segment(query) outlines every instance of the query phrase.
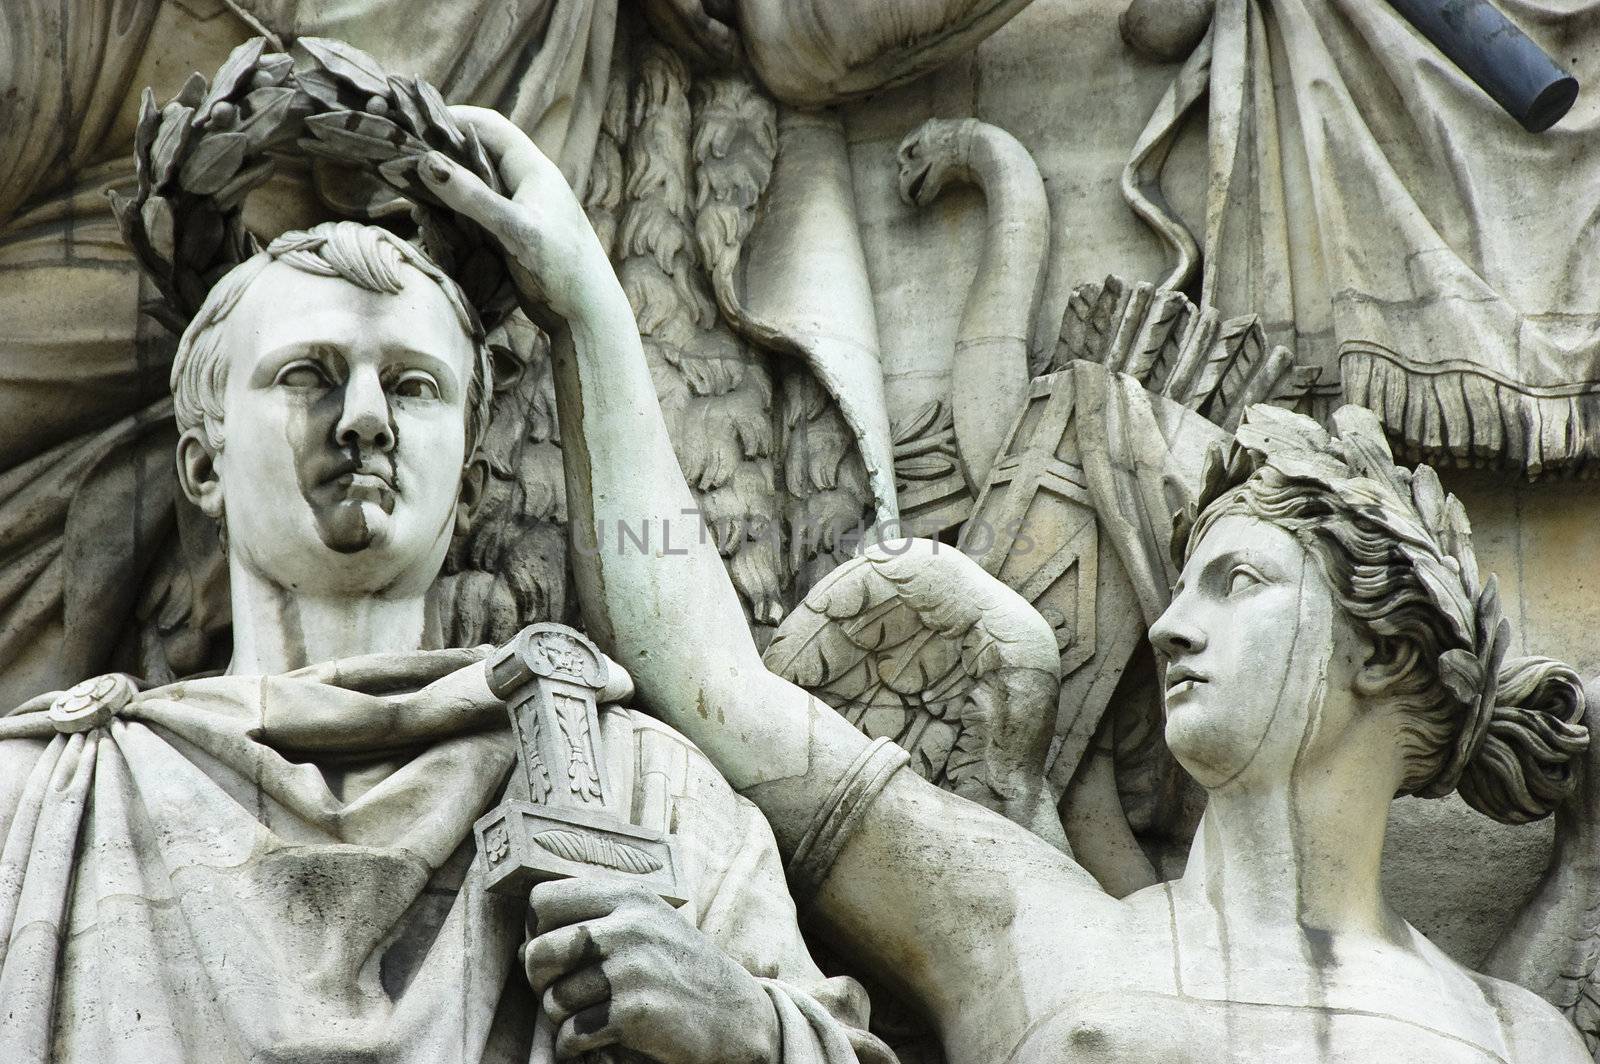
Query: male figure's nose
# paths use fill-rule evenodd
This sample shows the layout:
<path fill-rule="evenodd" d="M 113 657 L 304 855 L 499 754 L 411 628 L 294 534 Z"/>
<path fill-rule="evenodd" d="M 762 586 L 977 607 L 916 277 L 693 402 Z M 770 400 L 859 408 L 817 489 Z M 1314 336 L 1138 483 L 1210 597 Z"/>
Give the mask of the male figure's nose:
<path fill-rule="evenodd" d="M 334 429 L 335 442 L 342 448 L 354 448 L 360 451 L 388 451 L 394 447 L 396 440 L 388 399 L 376 369 L 372 367 L 360 367 L 351 373 L 344 386 L 343 404 L 340 417 Z"/>

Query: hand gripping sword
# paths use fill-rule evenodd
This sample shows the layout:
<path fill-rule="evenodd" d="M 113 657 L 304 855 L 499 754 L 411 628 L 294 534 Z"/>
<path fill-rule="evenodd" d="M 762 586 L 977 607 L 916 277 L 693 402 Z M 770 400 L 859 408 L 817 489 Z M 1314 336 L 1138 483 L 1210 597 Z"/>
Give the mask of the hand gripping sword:
<path fill-rule="evenodd" d="M 633 780 L 612 780 L 601 743 L 599 704 L 627 698 L 633 689 L 630 677 L 580 633 L 559 624 L 538 624 L 527 627 L 484 662 L 489 689 L 506 703 L 518 749 L 516 761 L 530 800 L 510 797 L 476 822 L 474 829 L 487 890 L 526 898 L 538 882 L 571 877 L 601 878 L 645 887 L 676 907 L 689 897 L 674 839 L 669 833 L 637 826 L 626 819 Z M 554 1032 L 541 1008 L 536 1020 L 531 1060 L 536 1064 L 553 1060 Z M 626 1051 L 604 1050 L 584 1056 L 589 1063 L 644 1060 Z"/>

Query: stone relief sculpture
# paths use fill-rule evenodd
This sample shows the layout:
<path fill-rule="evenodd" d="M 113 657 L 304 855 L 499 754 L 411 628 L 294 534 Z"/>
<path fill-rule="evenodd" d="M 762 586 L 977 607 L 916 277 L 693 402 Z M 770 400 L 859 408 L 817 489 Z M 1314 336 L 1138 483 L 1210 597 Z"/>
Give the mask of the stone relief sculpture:
<path fill-rule="evenodd" d="M 1582 471 L 1592 456 L 1594 435 L 1584 430 L 1595 392 L 1588 356 L 1596 324 L 1584 300 L 1596 237 L 1591 205 L 1571 200 L 1569 190 L 1594 188 L 1593 113 L 1582 101 L 1556 128 L 1534 135 L 1407 23 L 1403 9 L 1480 9 L 1505 22 L 1493 4 L 1410 5 L 1364 0 L 1318 3 L 1242 0 L 1164 5 L 1139 1 L 1129 7 L 1130 34 L 1142 43 L 1140 25 L 1172 32 L 1174 49 L 1192 50 L 1140 138 L 1124 176 L 1125 193 L 1171 248 L 1174 265 L 1162 284 L 1181 289 L 1198 271 L 1202 299 L 1231 313 L 1261 313 L 1271 344 L 1283 344 L 1342 387 L 1342 401 L 1367 405 L 1415 453 L 1444 464 L 1501 465 L 1531 475 Z M 1516 19 L 1500 41 L 1477 49 L 1488 68 L 1516 69 L 1503 44 L 1525 30 L 1562 66 L 1591 84 L 1595 18 L 1589 7 L 1534 2 L 1501 5 Z M 1161 193 L 1159 172 L 1184 121 L 1203 114 L 1208 144 L 1208 185 L 1199 242 Z M 1531 241 L 1546 251 L 1535 258 L 1524 254 Z"/>
<path fill-rule="evenodd" d="M 1048 205 L 1039 172 L 1027 150 L 1006 131 L 971 118 L 957 122 L 935 119 L 909 134 L 900 147 L 900 193 L 905 200 L 926 207 L 952 182 L 973 182 L 983 188 L 990 215 L 988 239 L 963 312 L 951 374 L 952 422 L 963 467 L 974 493 L 983 486 L 1015 411 L 1022 407 L 1027 383 L 1038 360 L 1030 349 L 1035 335 L 1048 243 Z"/>
<path fill-rule="evenodd" d="M 698 681 L 716 715 L 658 706 L 729 768 L 751 761 L 752 735 L 776 748 L 756 755 L 794 767 L 789 777 L 749 780 L 746 791 L 768 812 L 791 859 L 791 879 L 821 883 L 815 903 L 831 931 L 936 1015 L 951 1059 L 1041 1059 L 1092 1051 L 1109 1060 L 1195 1054 L 1197 1044 L 1215 1046 L 1219 1058 L 1271 1059 L 1311 1050 L 1324 1059 L 1390 1059 L 1396 1049 L 1426 1059 L 1588 1059 L 1579 1040 L 1556 1010 L 1519 988 L 1467 974 L 1386 913 L 1375 890 L 1384 806 L 1397 790 L 1448 790 L 1467 764 L 1485 775 L 1465 777 L 1469 799 L 1507 819 L 1548 813 L 1586 743 L 1577 677 L 1551 662 L 1520 663 L 1507 673 L 1506 696 L 1529 704 L 1497 706 L 1495 673 L 1504 640 L 1490 591 L 1477 597 L 1447 561 L 1462 527 L 1430 528 L 1418 508 L 1439 503 L 1424 472 L 1400 495 L 1363 460 L 1388 455 L 1355 425 L 1345 431 L 1341 455 L 1314 425 L 1265 421 L 1243 427 L 1234 460 L 1217 475 L 1184 571 L 1184 587 L 1153 635 L 1167 656 L 1168 742 L 1209 789 L 1211 802 L 1185 879 L 1115 902 L 1060 852 L 896 771 L 905 758 L 831 723 L 799 693 L 762 692 L 760 712 L 739 712 L 749 696 Z M 1416 629 L 1396 630 L 1395 613 L 1376 605 L 1389 595 L 1408 600 Z M 1372 492 L 1375 512 L 1338 499 L 1352 488 Z M 1501 718 L 1495 753 L 1481 751 L 1493 717 Z M 1283 615 L 1250 597 L 1278 594 Z M 794 722 L 772 720 L 781 704 Z"/>
<path fill-rule="evenodd" d="M 1136 839 L 1156 829 L 1186 840 L 1195 826 L 1170 791 L 1182 778 L 1159 743 L 1160 705 L 1153 685 L 1130 691 L 1117 685 L 1130 667 L 1137 682 L 1146 630 L 1169 604 L 1167 514 L 1196 490 L 1205 449 L 1237 425 L 1247 406 L 1263 401 L 1305 408 L 1316 372 L 1294 364 L 1287 347 L 1268 348 L 1259 316 L 1222 319 L 1215 309 L 1198 307 L 1180 292 L 1116 279 L 1077 286 L 1059 325 L 1031 324 L 1032 299 L 1048 227 L 1039 223 L 1042 200 L 1031 211 L 1019 208 L 1038 172 L 1015 140 L 992 127 L 981 134 L 990 145 L 987 187 L 1009 189 L 990 198 L 997 231 L 970 290 L 954 364 L 950 399 L 903 428 L 896 442 L 903 512 L 912 528 L 929 533 L 968 524 L 961 546 L 1042 612 L 1056 631 L 1062 680 L 1046 769 L 1077 855 L 1107 888 L 1124 892 L 1155 881 L 1155 872 Z M 1015 378 L 1035 369 L 1059 372 L 1035 378 L 988 483 L 975 499 L 963 483 L 954 414 L 965 404 L 970 422 L 991 426 L 997 385 L 982 379 L 1002 374 L 1008 363 Z M 901 150 L 900 186 L 925 204 L 980 127 L 934 121 L 908 137 Z M 862 716 L 863 730 L 907 742 L 919 757 L 930 734 L 876 729 Z M 1121 757 L 1099 747 L 1121 734 Z M 988 358 L 999 344 L 1014 358 Z M 958 383 L 962 371 L 985 386 Z M 1122 825 L 1129 809 L 1134 835 Z"/>
<path fill-rule="evenodd" d="M 1302 416 L 1258 406 L 1207 468 L 1198 504 L 1174 532 L 1184 565 L 1173 602 L 1151 633 L 1166 662 L 1167 741 L 1211 796 L 1184 878 L 1114 901 L 1067 855 L 1001 817 L 899 771 L 907 757 L 885 739 L 871 740 L 766 668 L 732 610 L 733 590 L 708 545 L 668 558 L 604 552 L 578 562 L 587 623 L 633 672 L 650 707 L 686 731 L 771 820 L 796 884 L 818 884 L 812 903 L 834 938 L 929 1009 L 952 1059 L 1024 1059 L 1092 1051 L 1115 1060 L 1187 1054 L 1209 1045 L 1220 1055 L 1272 1060 L 1309 1047 L 1327 1059 L 1389 1059 L 1394 1053 L 1466 1059 L 1588 1059 L 1580 1037 L 1555 1008 L 1521 988 L 1469 972 L 1441 955 L 1384 907 L 1376 882 L 1385 807 L 1396 793 L 1461 793 L 1484 813 L 1513 822 L 1544 815 L 1572 795 L 1587 742 L 1582 687 L 1572 670 L 1546 659 L 1503 660 L 1508 636 L 1492 580 L 1480 586 L 1464 515 L 1427 468 L 1397 469 L 1374 417 L 1354 407 L 1339 412 L 1337 438 Z M 687 484 L 665 463 L 638 472 L 638 441 L 666 440 L 631 328 L 603 329 L 595 315 L 623 322 L 621 297 L 596 288 L 589 305 L 576 305 L 559 281 L 523 287 L 526 300 L 551 299 L 567 447 L 569 502 L 600 525 L 632 512 L 666 520 L 687 498 Z M 500 166 L 523 177 L 507 200 L 453 162 L 427 177 L 434 192 L 506 239 L 526 275 L 570 278 L 582 249 L 577 212 L 534 214 L 523 204 L 555 201 L 557 171 L 509 132 Z M 692 651 L 710 642 L 727 649 L 713 665 Z M 541 222 L 556 229 L 535 242 L 516 239 Z"/>
<path fill-rule="evenodd" d="M 953 181 L 972 181 L 984 189 L 990 218 L 982 259 L 967 293 L 952 363 L 949 400 L 930 404 L 895 430 L 896 470 L 903 498 L 900 511 L 920 534 L 960 525 L 983 488 L 990 462 L 967 452 L 995 455 L 1024 399 L 1028 379 L 1077 361 L 1095 362 L 1139 379 L 1150 391 L 1206 413 L 1216 423 L 1231 430 L 1248 405 L 1267 400 L 1292 407 L 1303 405 L 1320 374 L 1315 367 L 1293 364 L 1293 352 L 1281 345 L 1269 348 L 1259 315 L 1247 314 L 1223 321 L 1213 307 L 1200 308 L 1173 287 L 1128 283 L 1116 276 L 1077 286 L 1059 323 L 1040 317 L 1040 297 L 1049 246 L 1048 204 L 1037 168 L 1027 150 L 1002 129 L 970 119 L 957 122 L 934 119 L 908 134 L 899 151 L 899 187 L 903 199 L 925 208 Z M 961 446 L 963 431 L 974 442 Z"/>
<path fill-rule="evenodd" d="M 872 549 L 834 570 L 785 621 L 763 657 L 772 671 L 822 698 L 868 735 L 892 737 L 918 754 L 918 773 L 1017 822 L 1045 839 L 1066 845 L 1056 810 L 1060 797 L 1047 781 L 1044 770 L 1053 734 L 1058 652 L 1050 626 L 1022 599 L 958 551 L 938 551 L 930 541 L 905 541 L 903 550 Z"/>
<path fill-rule="evenodd" d="M 1566 180 L 1589 134 L 1584 105 L 1543 141 L 1507 122 L 1385 4 L 1110 0 L 1130 48 L 1183 64 L 1123 170 L 1123 196 L 1172 254 L 1161 281 L 1060 284 L 1060 168 L 1038 142 L 958 111 L 912 128 L 876 190 L 850 102 L 937 68 L 1036 2 L 580 0 L 446 6 L 379 0 L 328 8 L 233 0 L 59 6 L 23 0 L 0 14 L 0 227 L 0 307 L 8 307 L 0 426 L 0 690 L 28 700 L 0 720 L 0 1052 L 21 1059 L 893 1059 L 906 1059 L 1588 1059 L 1600 1042 L 1589 700 L 1575 671 L 1543 657 L 1510 660 L 1494 582 L 1480 583 L 1464 512 L 1427 467 L 1397 468 L 1394 457 L 1572 473 L 1584 468 L 1582 241 L 1518 166 Z M 1436 948 L 1383 899 L 1384 815 L 1394 794 L 1451 795 L 1504 824 L 1556 820 L 1548 870 L 1485 957 Z M 865 247 L 866 205 L 895 186 L 920 211 L 961 182 L 982 192 L 983 243 L 933 402 L 899 403 L 875 318 L 906 298 Z M 1166 201 L 1162 173 L 1200 100 L 1209 99 L 1205 224 Z M 1587 14 L 1518 3 L 1512 13 L 1552 50 L 1582 43 Z M 305 354 L 266 382 L 228 368 L 296 330 Z M 802 940 L 784 879 L 809 915 Z"/>
<path fill-rule="evenodd" d="M 459 285 L 413 246 L 383 230 L 347 221 L 284 235 L 217 281 L 181 342 L 173 372 L 182 489 L 225 533 L 235 650 L 228 674 L 147 689 L 116 675 L 25 704 L 0 723 L 0 813 L 4 818 L 0 1047 L 6 1060 L 554 1060 L 613 1045 L 656 1059 L 889 1059 L 864 1029 L 860 988 L 821 977 L 801 941 L 768 827 L 676 732 L 613 705 L 593 721 L 604 750 L 570 741 L 610 816 L 673 832 L 680 915 L 643 888 L 577 877 L 548 883 L 504 899 L 485 892 L 471 825 L 504 788 L 514 749 L 504 725 L 500 657 L 484 664 L 484 649 L 437 650 L 439 618 L 427 597 L 453 536 L 470 522 L 484 479 L 474 446 L 487 421 L 491 370 L 481 324 Z M 568 865 L 611 865 L 580 848 L 567 850 Z M 626 696 L 626 688 L 597 677 L 594 698 Z M 530 646 L 547 655 L 563 649 L 545 631 Z M 506 975 L 520 955 L 527 980 Z"/>
<path fill-rule="evenodd" d="M 305 38 L 341 39 L 373 58 L 374 69 L 436 84 L 443 100 L 496 107 L 531 134 L 581 190 L 636 303 L 683 460 L 753 621 L 767 633 L 797 597 L 839 560 L 838 534 L 894 507 L 889 437 L 867 284 L 848 200 L 850 177 L 836 119 L 789 109 L 818 106 L 909 78 L 987 37 L 1025 2 L 899 0 L 864 11 L 851 0 L 704 6 L 692 0 L 522 0 L 509 6 L 381 0 L 318 9 L 262 0 L 151 0 L 89 5 L 20 0 L 2 12 L 0 218 L 8 362 L 0 381 L 3 524 L 18 529 L 0 597 L 5 629 L 0 689 L 11 702 L 114 666 L 157 675 L 217 667 L 226 659 L 227 600 L 218 562 L 164 476 L 173 433 L 164 405 L 172 338 L 138 308 L 154 295 L 118 234 L 105 192 L 129 190 L 142 88 L 154 84 L 159 100 L 179 91 L 186 72 L 218 70 L 232 49 L 259 35 L 275 57 Z M 548 375 L 534 331 L 516 323 L 492 340 L 505 369 L 529 370 L 540 410 L 499 434 L 531 463 L 494 484 L 515 499 L 500 509 L 537 547 L 482 532 L 451 559 L 469 596 L 517 611 L 493 630 L 502 640 L 528 621 L 571 618 L 563 555 L 561 484 L 550 463 L 560 435 L 548 419 Z M 253 200 L 247 227 L 263 236 L 396 204 L 368 177 L 329 161 L 287 160 Z M 758 204 L 773 206 L 745 261 L 735 269 Z M 745 319 L 736 328 L 727 313 L 736 272 Z M 40 315 L 35 293 L 53 291 L 61 313 Z M 815 298 L 817 276 L 832 280 L 828 300 Z M 274 85 L 268 69 L 243 94 Z"/>

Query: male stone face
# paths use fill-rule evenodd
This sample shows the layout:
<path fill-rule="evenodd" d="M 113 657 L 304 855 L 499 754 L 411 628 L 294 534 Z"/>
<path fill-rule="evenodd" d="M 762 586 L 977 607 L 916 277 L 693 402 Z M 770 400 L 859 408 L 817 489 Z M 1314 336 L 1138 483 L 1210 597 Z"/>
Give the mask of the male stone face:
<path fill-rule="evenodd" d="M 320 277 L 274 262 L 259 275 L 221 326 L 228 369 L 222 451 L 216 462 L 231 553 L 270 581 L 303 593 L 416 593 L 426 588 L 439 572 L 453 529 L 465 458 L 467 393 L 476 353 L 443 292 L 420 272 L 406 265 L 404 287 L 396 295 L 367 291 L 339 278 Z"/>

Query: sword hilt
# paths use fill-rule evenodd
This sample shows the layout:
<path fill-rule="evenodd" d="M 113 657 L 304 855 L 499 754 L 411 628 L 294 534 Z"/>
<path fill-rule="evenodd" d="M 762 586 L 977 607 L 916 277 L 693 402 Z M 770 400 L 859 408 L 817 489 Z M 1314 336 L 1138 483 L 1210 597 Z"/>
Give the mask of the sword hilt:
<path fill-rule="evenodd" d="M 602 877 L 644 886 L 675 905 L 688 897 L 680 878 L 675 842 L 667 833 L 641 827 L 628 821 L 633 780 L 611 780 L 599 723 L 599 704 L 628 698 L 634 689 L 628 674 L 580 633 L 559 624 L 537 624 L 526 628 L 486 659 L 485 674 L 490 690 L 506 702 L 529 800 L 508 799 L 476 823 L 475 832 L 486 869 L 485 886 L 492 891 L 523 894 L 539 881 L 579 876 Z"/>

